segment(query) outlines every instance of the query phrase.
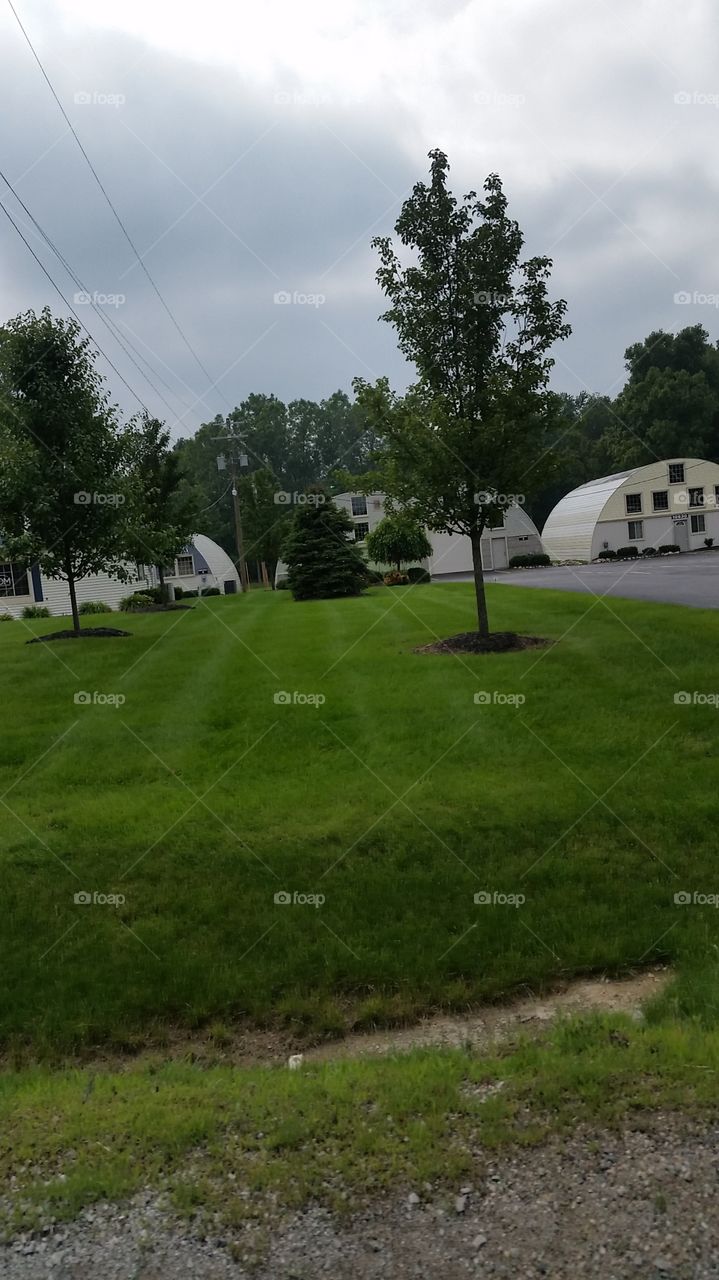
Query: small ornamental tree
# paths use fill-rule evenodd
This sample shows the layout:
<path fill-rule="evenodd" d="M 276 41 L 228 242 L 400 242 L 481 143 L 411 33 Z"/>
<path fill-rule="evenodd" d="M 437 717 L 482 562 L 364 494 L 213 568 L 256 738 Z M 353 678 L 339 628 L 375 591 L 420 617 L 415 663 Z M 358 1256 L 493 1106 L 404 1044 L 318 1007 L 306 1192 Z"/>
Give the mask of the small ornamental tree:
<path fill-rule="evenodd" d="M 95 357 L 75 320 L 55 319 L 46 307 L 38 317 L 32 310 L 9 321 L 0 330 L 0 539 L 5 557 L 25 565 L 36 563 L 48 577 L 64 579 L 68 584 L 75 635 L 81 635 L 75 582 L 88 575 L 105 571 L 124 581 L 129 577 L 124 558 L 126 551 L 126 514 L 132 494 L 130 451 L 127 431 L 120 426 L 94 365 Z"/>
<path fill-rule="evenodd" d="M 367 581 L 366 565 L 358 548 L 352 540 L 353 526 L 349 516 L 322 493 L 310 493 L 306 504 L 297 507 L 291 528 L 283 549 L 283 557 L 288 567 L 288 584 L 295 600 L 343 597 L 359 595 Z"/>
<path fill-rule="evenodd" d="M 504 505 L 546 485 L 556 463 L 545 441 L 560 434 L 557 396 L 549 391 L 550 348 L 571 331 L 564 320 L 566 303 L 549 299 L 548 289 L 551 261 L 546 256 L 522 259 L 523 235 L 516 221 L 510 219 L 500 179 L 495 173 L 486 178 L 482 197 L 472 190 L 459 202 L 447 188 L 449 164 L 441 150 L 433 150 L 429 185 L 419 181 L 403 206 L 394 228 L 407 258 L 403 263 L 389 236 L 373 240 L 381 261 L 376 277 L 391 305 L 382 318 L 394 325 L 400 349 L 417 370 L 418 380 L 403 398 L 393 395 L 385 378 L 373 386 L 358 378 L 354 383 L 360 405 L 381 443 L 376 455 L 383 491 L 400 505 L 408 506 L 430 530 L 467 535 L 471 542 L 479 635 L 489 635 L 481 555 L 483 530 L 501 525 Z"/>
<path fill-rule="evenodd" d="M 399 512 L 386 515 L 367 536 L 365 544 L 369 559 L 379 564 L 394 565 L 399 573 L 403 564 L 410 564 L 424 559 L 432 554 L 432 548 L 423 526 L 408 513 Z"/>

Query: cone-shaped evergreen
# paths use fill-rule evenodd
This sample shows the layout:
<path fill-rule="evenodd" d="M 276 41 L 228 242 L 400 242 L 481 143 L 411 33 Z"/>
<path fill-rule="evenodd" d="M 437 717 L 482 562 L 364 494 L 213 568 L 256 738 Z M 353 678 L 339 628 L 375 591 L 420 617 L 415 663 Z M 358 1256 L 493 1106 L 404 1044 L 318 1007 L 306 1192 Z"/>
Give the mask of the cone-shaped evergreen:
<path fill-rule="evenodd" d="M 355 543 L 350 540 L 353 534 L 353 525 L 348 515 L 323 494 L 312 494 L 307 505 L 298 507 L 282 554 L 288 566 L 288 583 L 295 600 L 326 598 L 358 595 L 367 583 L 367 572 L 365 562 Z"/>

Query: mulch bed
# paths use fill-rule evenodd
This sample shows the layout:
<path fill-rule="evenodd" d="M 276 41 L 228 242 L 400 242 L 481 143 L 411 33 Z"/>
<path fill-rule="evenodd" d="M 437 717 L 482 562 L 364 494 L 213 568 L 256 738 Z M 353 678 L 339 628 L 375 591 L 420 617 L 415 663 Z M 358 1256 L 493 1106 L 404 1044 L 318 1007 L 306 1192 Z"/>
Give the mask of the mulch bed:
<path fill-rule="evenodd" d="M 168 605 L 160 604 L 155 604 L 134 608 L 128 611 L 132 613 L 142 613 L 163 612 L 187 610 L 191 610 L 194 606 L 184 604 L 177 603 Z"/>
<path fill-rule="evenodd" d="M 414 653 L 443 654 L 467 653 L 472 654 L 495 653 L 504 653 L 534 648 L 548 647 L 552 642 L 535 636 L 520 635 L 513 632 L 500 632 L 492 633 L 487 637 L 482 637 L 477 631 L 458 634 L 443 640 L 416 648 Z"/>
<path fill-rule="evenodd" d="M 58 640 L 74 640 L 86 638 L 102 638 L 129 637 L 131 633 L 111 627 L 100 627 L 96 628 L 82 628 L 79 634 L 72 630 L 63 630 L 39 636 L 25 642 L 29 644 L 41 643 Z"/>

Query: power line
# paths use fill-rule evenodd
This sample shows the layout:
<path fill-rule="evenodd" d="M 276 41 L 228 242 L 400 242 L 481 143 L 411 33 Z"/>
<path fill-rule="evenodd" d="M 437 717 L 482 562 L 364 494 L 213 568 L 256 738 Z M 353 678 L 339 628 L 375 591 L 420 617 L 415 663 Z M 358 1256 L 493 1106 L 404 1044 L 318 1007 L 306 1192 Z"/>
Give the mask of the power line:
<path fill-rule="evenodd" d="M 3 202 L 0 200 L 0 207 L 18 234 L 36 262 L 80 326 L 88 336 L 93 344 L 106 360 L 108 364 L 144 410 L 151 417 L 149 410 L 140 396 L 127 381 L 84 324 L 64 294 L 38 256 Z"/>
<path fill-rule="evenodd" d="M 29 209 L 3 171 L 0 168 L 0 177 L 22 208 L 43 240 L 55 255 L 74 282 L 83 293 L 87 294 L 90 304 L 140 374 L 145 379 L 173 417 L 177 414 L 147 372 L 138 364 L 133 355 L 133 351 L 163 384 L 171 394 L 177 394 L 161 375 L 155 371 L 129 338 L 125 338 L 113 320 L 107 316 L 93 299 L 91 293 L 65 257 Z"/>
<path fill-rule="evenodd" d="M 96 182 L 102 193 L 137 261 L 182 340 L 210 384 L 214 387 L 215 383 L 170 308 L 145 264 L 111 198 L 102 182 L 59 97 L 47 74 L 40 58 L 14 6 L 12 0 L 8 0 L 9 6 L 49 89 Z"/>

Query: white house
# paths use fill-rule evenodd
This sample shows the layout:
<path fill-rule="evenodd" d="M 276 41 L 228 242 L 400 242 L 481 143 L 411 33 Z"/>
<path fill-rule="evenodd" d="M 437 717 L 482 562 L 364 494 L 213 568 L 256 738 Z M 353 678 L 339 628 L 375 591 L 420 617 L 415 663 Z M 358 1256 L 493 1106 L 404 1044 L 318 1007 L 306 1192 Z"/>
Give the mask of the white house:
<path fill-rule="evenodd" d="M 503 524 L 484 533 L 481 544 L 483 569 L 487 570 L 507 568 L 511 557 L 523 553 L 540 553 L 543 548 L 537 528 L 524 509 L 515 504 L 503 508 Z M 434 577 L 472 572 L 473 568 L 470 539 L 464 535 L 427 532 L 433 554 L 419 564 Z M 344 508 L 353 523 L 355 541 L 362 545 L 366 537 L 386 514 L 384 493 L 359 494 L 343 493 L 332 498 L 337 506 Z M 278 561 L 274 585 L 284 582 L 287 574 L 286 565 Z"/>
<path fill-rule="evenodd" d="M 635 545 L 640 552 L 645 548 L 673 544 L 685 551 L 703 548 L 706 537 L 712 537 L 719 546 L 719 465 L 696 458 L 672 458 L 625 470 L 582 485 L 567 494 L 554 508 L 547 519 L 542 535 L 545 550 L 554 561 L 588 562 L 597 558 L 601 551 Z"/>
<path fill-rule="evenodd" d="M 16 564 L 0 563 L 0 612 L 19 617 L 26 606 L 38 604 L 48 608 L 53 616 L 69 615 L 71 611 L 69 592 L 64 580 L 49 578 L 35 566 L 26 569 Z M 218 544 L 203 535 L 196 535 L 172 566 L 168 566 L 165 574 L 166 580 L 182 586 L 188 590 L 216 586 L 225 594 L 237 593 L 241 588 L 238 574 L 232 561 Z M 125 596 L 158 584 L 158 575 L 154 568 L 137 565 L 129 581 L 122 582 L 104 573 L 87 576 L 76 583 L 77 602 L 102 601 L 115 610 Z"/>
<path fill-rule="evenodd" d="M 524 509 L 516 505 L 509 505 L 503 508 L 503 524 L 483 533 L 481 546 L 483 568 L 487 570 L 507 568 L 511 557 L 517 554 L 542 552 L 542 544 L 537 528 Z M 432 555 L 421 564 L 434 577 L 473 571 L 472 555 L 470 539 L 463 535 L 427 531 L 427 535 L 432 546 Z M 355 540 L 362 543 L 367 535 L 385 515 L 384 495 L 380 493 L 365 495 L 343 493 L 334 498 L 335 503 L 346 510 L 353 522 Z"/>

